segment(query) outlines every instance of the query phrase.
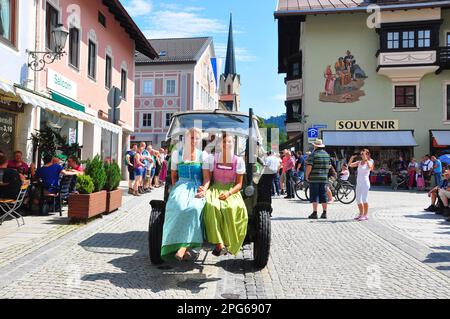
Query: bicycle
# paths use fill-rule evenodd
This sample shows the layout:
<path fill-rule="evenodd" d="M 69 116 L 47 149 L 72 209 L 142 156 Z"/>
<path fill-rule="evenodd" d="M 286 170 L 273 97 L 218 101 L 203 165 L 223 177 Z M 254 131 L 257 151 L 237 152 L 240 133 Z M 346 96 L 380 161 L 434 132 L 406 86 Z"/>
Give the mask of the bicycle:
<path fill-rule="evenodd" d="M 334 198 L 340 202 L 344 204 L 350 204 L 354 202 L 356 198 L 356 190 L 354 185 L 347 181 L 343 181 L 339 179 L 335 180 L 330 180 L 328 184 Z M 295 186 L 295 192 L 298 199 L 305 201 L 309 201 L 309 182 L 305 181 L 298 181 Z"/>

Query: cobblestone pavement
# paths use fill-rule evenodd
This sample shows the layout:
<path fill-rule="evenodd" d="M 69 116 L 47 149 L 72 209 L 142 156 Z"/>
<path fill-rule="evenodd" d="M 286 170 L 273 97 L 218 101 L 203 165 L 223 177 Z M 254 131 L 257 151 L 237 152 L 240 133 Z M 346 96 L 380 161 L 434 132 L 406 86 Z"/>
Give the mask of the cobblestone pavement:
<path fill-rule="evenodd" d="M 6 262 L 0 254 L 0 298 L 291 298 L 450 298 L 450 223 L 421 210 L 429 204 L 425 194 L 405 193 L 376 190 L 371 193 L 372 215 L 370 222 L 360 223 L 353 221 L 356 205 L 345 206 L 335 203 L 329 206 L 329 220 L 308 220 L 310 205 L 296 201 L 275 199 L 272 223 L 272 249 L 268 266 L 259 272 L 252 269 L 252 246 L 245 246 L 237 257 L 216 258 L 206 251 L 202 251 L 199 260 L 194 263 L 151 265 L 148 258 L 147 230 L 150 211 L 148 202 L 152 199 L 162 197 L 162 189 L 134 200 L 128 198 L 121 210 L 73 230 L 58 237 L 42 236 L 42 244 L 27 252 L 20 249 Z"/>

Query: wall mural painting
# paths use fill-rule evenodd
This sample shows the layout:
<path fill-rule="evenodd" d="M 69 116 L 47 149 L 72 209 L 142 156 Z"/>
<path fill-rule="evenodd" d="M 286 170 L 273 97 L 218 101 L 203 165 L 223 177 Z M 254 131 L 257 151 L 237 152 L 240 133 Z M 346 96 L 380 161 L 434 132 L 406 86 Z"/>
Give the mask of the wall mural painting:
<path fill-rule="evenodd" d="M 323 102 L 344 103 L 351 103 L 359 101 L 360 97 L 366 95 L 362 88 L 367 77 L 365 73 L 357 63 L 355 58 L 350 51 L 347 51 L 345 57 L 339 57 L 334 66 L 334 74 L 332 65 L 327 66 L 324 74 L 325 80 L 325 85 L 324 87 L 325 91 L 320 93 L 319 100 Z"/>

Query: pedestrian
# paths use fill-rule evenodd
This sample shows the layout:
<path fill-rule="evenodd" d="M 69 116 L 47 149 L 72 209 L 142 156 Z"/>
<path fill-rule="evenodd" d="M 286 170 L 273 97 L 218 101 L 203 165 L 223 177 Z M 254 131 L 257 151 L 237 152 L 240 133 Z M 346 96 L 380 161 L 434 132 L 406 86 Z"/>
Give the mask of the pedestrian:
<path fill-rule="evenodd" d="M 154 163 L 154 159 L 152 155 L 153 153 L 153 149 L 151 145 L 147 145 L 147 150 L 145 154 L 147 158 L 148 162 L 146 169 L 146 177 L 145 175 L 146 180 L 145 187 L 147 190 L 147 192 L 152 190 L 153 189 L 152 184 L 152 170 L 155 164 Z"/>
<path fill-rule="evenodd" d="M 135 154 L 134 158 L 135 178 L 135 180 L 133 188 L 133 195 L 136 196 L 140 196 L 140 194 L 143 194 L 141 188 L 143 176 L 145 170 L 144 166 L 142 153 L 144 150 L 142 146 L 143 145 L 141 145 Z"/>
<path fill-rule="evenodd" d="M 359 216 L 354 219 L 362 222 L 368 220 L 368 211 L 369 207 L 368 200 L 368 195 L 370 188 L 370 178 L 369 180 L 370 173 L 374 168 L 374 162 L 370 156 L 370 151 L 367 149 L 365 149 L 360 152 L 361 160 L 355 162 L 355 154 L 350 158 L 349 167 L 356 168 L 357 166 L 357 177 L 356 194 L 356 198 L 359 210 Z"/>
<path fill-rule="evenodd" d="M 440 185 L 442 180 L 442 164 L 440 160 L 434 156 L 433 157 L 432 155 L 431 160 L 433 163 L 433 172 L 435 183 L 435 185 Z"/>
<path fill-rule="evenodd" d="M 322 205 L 323 212 L 320 218 L 323 219 L 327 219 L 327 192 L 328 174 L 330 167 L 330 155 L 324 150 L 325 146 L 321 139 L 316 139 L 313 143 L 314 151 L 308 158 L 305 177 L 310 185 L 310 201 L 313 207 L 313 213 L 307 218 L 312 219 L 318 219 L 318 203 Z"/>
<path fill-rule="evenodd" d="M 160 150 L 161 155 L 161 159 L 162 165 L 160 175 L 160 181 L 163 185 L 165 183 L 167 175 L 168 167 L 166 149 L 162 148 Z"/>
<path fill-rule="evenodd" d="M 160 186 L 159 181 L 159 177 L 161 170 L 162 164 L 160 159 L 160 155 L 159 151 L 154 150 L 153 155 L 154 153 L 155 165 L 155 169 L 154 182 L 155 188 L 159 188 Z"/>
<path fill-rule="evenodd" d="M 289 150 L 284 150 L 284 156 L 286 160 L 285 160 L 283 165 L 285 172 L 285 178 L 286 190 L 287 196 L 283 197 L 286 199 L 293 199 L 295 198 L 294 191 L 294 174 L 295 162 L 295 158 Z"/>
<path fill-rule="evenodd" d="M 125 157 L 125 163 L 127 166 L 129 177 L 129 182 L 128 180 L 129 188 L 128 193 L 133 195 L 133 184 L 135 180 L 134 165 L 134 160 L 135 152 L 136 154 L 138 148 L 136 144 L 132 144 L 130 150 L 127 151 Z"/>
<path fill-rule="evenodd" d="M 274 153 L 270 151 L 269 153 L 268 151 L 268 156 L 266 159 L 265 165 L 267 166 L 270 174 L 272 183 L 271 194 L 273 196 L 280 196 L 280 192 L 279 177 L 278 172 L 280 165 L 280 160 L 276 157 Z"/>
<path fill-rule="evenodd" d="M 145 142 L 140 142 L 140 146 L 142 150 L 141 156 L 142 154 L 142 161 L 144 165 L 142 180 L 140 187 L 140 193 L 144 194 L 150 192 L 150 190 L 148 187 L 148 178 L 147 180 L 148 169 L 151 160 L 149 151 L 147 150 L 147 146 Z"/>
<path fill-rule="evenodd" d="M 411 158 L 411 160 L 407 167 L 408 171 L 408 187 L 410 190 L 417 184 L 416 182 L 416 178 L 417 170 L 419 166 L 415 159 L 416 158 Z"/>
<path fill-rule="evenodd" d="M 296 168 L 298 175 L 299 180 L 302 181 L 304 180 L 305 170 L 306 170 L 305 159 L 302 154 L 303 153 L 299 151 L 297 155 Z"/>
<path fill-rule="evenodd" d="M 335 184 L 335 183 L 337 179 L 338 175 L 332 163 L 332 161 L 328 173 L 328 178 L 327 193 L 328 202 L 333 202 L 333 195 L 331 189 L 331 185 Z"/>
<path fill-rule="evenodd" d="M 285 150 L 283 150 L 280 155 L 281 162 L 280 175 L 280 179 L 281 195 L 286 195 L 286 177 L 285 164 L 287 160 L 286 156 L 285 155 Z"/>
<path fill-rule="evenodd" d="M 433 168 L 433 163 L 430 159 L 430 157 L 428 154 L 424 156 L 424 158 L 421 169 L 422 169 L 422 173 L 424 180 L 425 184 L 425 188 L 426 190 L 430 190 L 430 186 L 431 176 Z"/>

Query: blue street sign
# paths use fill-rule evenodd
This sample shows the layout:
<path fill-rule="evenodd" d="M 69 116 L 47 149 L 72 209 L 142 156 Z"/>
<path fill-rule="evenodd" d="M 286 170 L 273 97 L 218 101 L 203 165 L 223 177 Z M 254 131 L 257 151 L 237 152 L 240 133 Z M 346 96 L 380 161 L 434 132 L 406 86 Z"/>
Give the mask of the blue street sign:
<path fill-rule="evenodd" d="M 308 139 L 313 139 L 318 138 L 319 134 L 319 130 L 318 129 L 313 127 L 314 128 L 308 128 Z"/>
<path fill-rule="evenodd" d="M 328 125 L 324 124 L 313 124 L 312 127 L 315 128 L 320 129 L 324 129 L 328 128 Z"/>

